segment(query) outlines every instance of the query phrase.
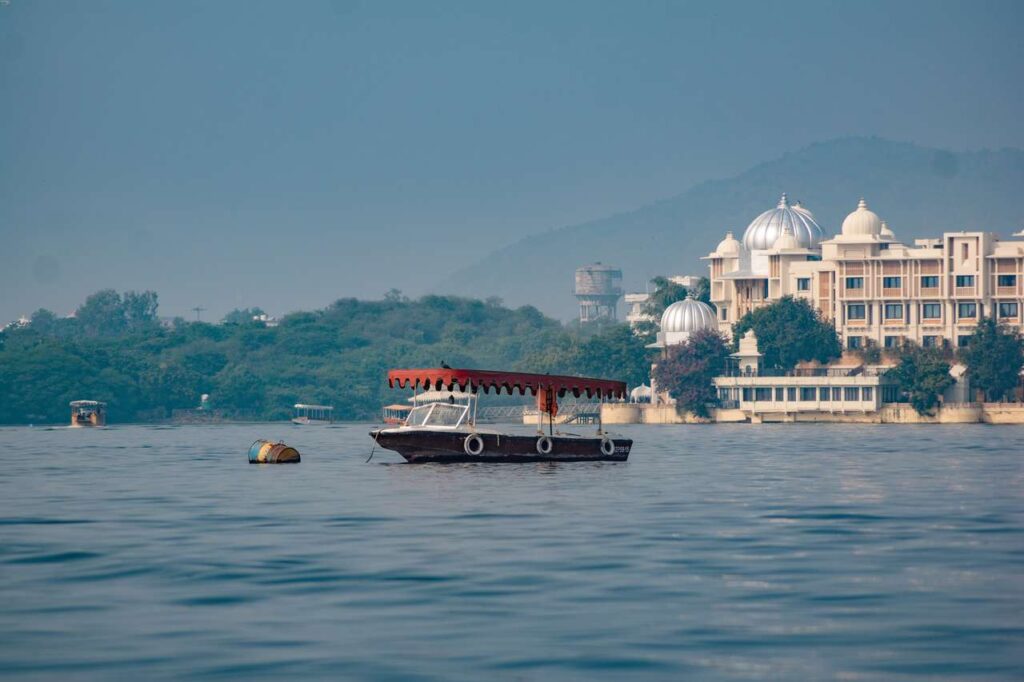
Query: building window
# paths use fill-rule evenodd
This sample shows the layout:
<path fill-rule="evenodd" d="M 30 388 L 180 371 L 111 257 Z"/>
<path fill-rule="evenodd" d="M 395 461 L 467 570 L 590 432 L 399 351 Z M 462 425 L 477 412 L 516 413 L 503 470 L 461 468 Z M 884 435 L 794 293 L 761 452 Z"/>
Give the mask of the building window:
<path fill-rule="evenodd" d="M 862 387 L 862 397 L 863 401 L 869 401 L 873 400 L 873 387 Z"/>
<path fill-rule="evenodd" d="M 787 387 L 786 390 L 787 397 L 787 401 L 791 401 L 795 402 L 797 398 L 797 391 L 796 387 Z"/>
<path fill-rule="evenodd" d="M 890 276 L 888 277 L 883 277 L 883 288 L 899 288 L 901 285 L 901 277 L 897 276 Z"/>
<path fill-rule="evenodd" d="M 810 278 L 797 278 L 797 291 L 810 291 Z"/>
<path fill-rule="evenodd" d="M 976 303 L 962 302 L 958 304 L 958 318 L 975 318 L 977 315 L 977 307 Z"/>
<path fill-rule="evenodd" d="M 726 321 L 728 320 L 728 309 L 724 307 L 720 308 L 720 314 L 721 320 Z"/>
<path fill-rule="evenodd" d="M 842 400 L 842 391 L 841 387 L 833 387 L 832 392 L 832 401 L 838 402 Z"/>
<path fill-rule="evenodd" d="M 775 387 L 775 402 L 783 402 L 785 399 L 785 391 L 783 387 Z"/>
<path fill-rule="evenodd" d="M 968 346 L 970 341 L 971 337 L 970 335 L 959 335 L 957 338 L 957 343 L 958 347 L 963 348 Z"/>
<path fill-rule="evenodd" d="M 882 386 L 882 402 L 887 403 L 898 402 L 900 393 L 898 386 Z"/>
<path fill-rule="evenodd" d="M 921 276 L 921 288 L 939 288 L 939 276 L 929 275 L 927 276 Z"/>
<path fill-rule="evenodd" d="M 1002 318 L 1017 318 L 1019 309 L 1017 302 L 1000 302 L 998 305 L 998 315 Z"/>
<path fill-rule="evenodd" d="M 922 319 L 937 319 L 941 318 L 941 303 L 924 303 L 922 306 Z"/>
<path fill-rule="evenodd" d="M 829 387 L 820 387 L 819 393 L 819 397 L 820 401 L 825 402 L 830 401 L 830 391 Z"/>
<path fill-rule="evenodd" d="M 846 289 L 862 289 L 864 285 L 864 277 L 846 277 Z"/>
<path fill-rule="evenodd" d="M 922 336 L 922 343 L 923 347 L 930 348 L 938 346 L 938 336 L 930 335 L 932 336 Z"/>
<path fill-rule="evenodd" d="M 851 336 L 847 338 L 848 344 L 848 348 L 854 350 L 862 348 L 862 342 L 863 340 L 861 336 Z"/>
<path fill-rule="evenodd" d="M 816 389 L 813 387 L 800 387 L 800 397 L 801 401 L 812 401 L 816 400 Z"/>
<path fill-rule="evenodd" d="M 884 315 L 886 320 L 899 319 L 903 319 L 903 304 L 895 303 L 887 303 L 884 307 Z"/>
<path fill-rule="evenodd" d="M 955 279 L 955 283 L 957 287 L 974 287 L 974 275 L 957 275 Z"/>
<path fill-rule="evenodd" d="M 718 395 L 720 401 L 730 401 L 730 389 L 726 388 L 719 388 Z"/>
<path fill-rule="evenodd" d="M 767 300 L 769 296 L 769 284 L 767 280 L 765 280 L 763 284 L 763 294 L 762 296 L 763 300 Z"/>
<path fill-rule="evenodd" d="M 900 337 L 896 336 L 884 336 L 884 348 L 894 348 L 898 347 Z"/>
<path fill-rule="evenodd" d="M 859 391 L 859 387 L 844 387 L 844 401 L 852 401 L 856 402 L 860 400 Z"/>
<path fill-rule="evenodd" d="M 1011 287 L 1016 286 L 1016 275 L 997 275 L 997 285 L 1001 287 Z"/>
<path fill-rule="evenodd" d="M 772 397 L 772 393 L 771 388 L 767 387 L 755 387 L 755 401 L 771 401 Z"/>
<path fill-rule="evenodd" d="M 848 304 L 847 309 L 847 318 L 853 320 L 863 320 L 866 316 L 866 308 L 864 304 Z"/>
<path fill-rule="evenodd" d="M 742 387 L 742 402 L 750 402 L 752 398 L 752 391 L 750 387 Z"/>

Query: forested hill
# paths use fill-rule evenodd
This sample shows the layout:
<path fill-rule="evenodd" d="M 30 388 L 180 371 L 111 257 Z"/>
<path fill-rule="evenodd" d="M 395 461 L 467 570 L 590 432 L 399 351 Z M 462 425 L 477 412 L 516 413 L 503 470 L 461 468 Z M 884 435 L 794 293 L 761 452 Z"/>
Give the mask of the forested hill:
<path fill-rule="evenodd" d="M 707 266 L 698 259 L 713 250 L 729 229 L 740 239 L 747 225 L 762 212 L 775 206 L 782 192 L 810 208 L 825 231 L 834 235 L 862 196 L 902 240 L 938 235 L 943 231 L 977 229 L 1008 234 L 1024 227 L 1024 151 L 1016 149 L 966 152 L 941 150 L 876 138 L 845 138 L 815 144 L 756 166 L 732 178 L 704 182 L 679 195 L 633 211 L 533 235 L 491 253 L 478 262 L 454 272 L 436 286 L 435 292 L 500 297 L 511 303 L 535 302 L 544 313 L 569 320 L 577 308 L 572 293 L 574 268 L 597 261 L 621 266 L 626 290 L 644 291 L 646 279 L 665 274 L 707 274 Z"/>
<path fill-rule="evenodd" d="M 648 362 L 642 340 L 631 334 L 625 325 L 616 325 L 585 335 L 541 314 L 533 307 L 507 308 L 499 303 L 431 295 L 413 302 L 395 293 L 379 301 L 339 300 L 322 310 L 289 314 L 274 328 L 250 319 L 240 324 L 212 324 L 177 320 L 170 328 L 159 325 L 156 316 L 156 295 L 104 291 L 90 296 L 74 318 L 56 318 L 45 310 L 36 311 L 30 325 L 0 332 L 0 423 L 66 423 L 71 399 L 93 399 L 107 402 L 110 422 L 157 421 L 168 418 L 175 409 L 196 408 L 203 393 L 210 395 L 210 408 L 233 418 L 287 419 L 295 402 L 334 404 L 338 419 L 376 418 L 382 405 L 407 396 L 387 388 L 386 372 L 389 367 L 437 366 L 443 361 L 455 366 L 599 375 L 628 381 L 631 386 L 646 380 Z"/>

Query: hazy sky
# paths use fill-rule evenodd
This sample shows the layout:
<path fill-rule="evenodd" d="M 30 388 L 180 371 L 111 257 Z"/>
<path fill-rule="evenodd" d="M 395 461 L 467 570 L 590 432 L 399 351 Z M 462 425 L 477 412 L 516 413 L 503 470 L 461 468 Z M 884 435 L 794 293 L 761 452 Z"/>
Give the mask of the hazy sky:
<path fill-rule="evenodd" d="M 606 215 L 678 193 L 697 180 L 726 176 L 809 143 L 844 135 L 876 135 L 945 148 L 1024 147 L 1024 3 L 1018 2 L 561 2 L 242 2 L 10 0 L 0 17 L 0 322 L 44 306 L 64 315 L 96 288 L 156 289 L 166 316 L 203 304 L 214 319 L 233 307 L 258 305 L 274 313 L 321 306 L 341 296 L 377 297 L 392 286 L 420 294 L 446 271 L 524 235 Z"/>

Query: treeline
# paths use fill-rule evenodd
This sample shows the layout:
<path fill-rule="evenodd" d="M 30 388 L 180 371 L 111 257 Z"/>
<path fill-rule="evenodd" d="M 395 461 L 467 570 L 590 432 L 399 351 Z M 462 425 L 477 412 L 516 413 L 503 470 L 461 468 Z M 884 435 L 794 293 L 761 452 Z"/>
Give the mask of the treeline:
<path fill-rule="evenodd" d="M 386 370 L 392 367 L 437 366 L 443 361 L 453 366 L 592 375 L 623 380 L 634 386 L 647 381 L 651 358 L 647 338 L 634 335 L 624 323 L 579 329 L 548 318 L 531 306 L 509 309 L 496 300 L 482 301 L 431 295 L 412 301 L 393 291 L 379 302 L 342 299 L 322 310 L 289 314 L 273 327 L 253 318 L 258 309 L 232 312 L 221 325 L 177 319 L 162 325 L 157 316 L 157 295 L 152 292 L 118 294 L 108 290 L 91 295 L 71 318 L 59 318 L 45 310 L 36 311 L 28 325 L 0 331 L 0 423 L 61 423 L 67 420 L 70 400 L 93 399 L 107 402 L 111 422 L 156 421 L 168 418 L 175 409 L 197 408 L 202 394 L 209 394 L 209 407 L 233 418 L 287 419 L 295 402 L 333 404 L 340 419 L 364 419 L 378 416 L 381 405 L 405 396 L 387 389 Z"/>

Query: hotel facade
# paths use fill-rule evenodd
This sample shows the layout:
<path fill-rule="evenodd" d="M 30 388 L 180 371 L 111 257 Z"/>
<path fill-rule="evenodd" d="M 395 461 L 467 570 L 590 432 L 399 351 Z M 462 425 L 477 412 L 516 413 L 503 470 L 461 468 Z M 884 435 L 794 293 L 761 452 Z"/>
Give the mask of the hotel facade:
<path fill-rule="evenodd" d="M 857 208 L 845 218 L 840 234 L 829 239 L 810 212 L 799 204 L 791 205 L 784 194 L 776 207 L 761 214 L 747 227 L 741 242 L 730 233 L 706 259 L 710 265 L 711 299 L 717 309 L 716 320 L 720 331 L 731 337 L 733 324 L 746 313 L 788 295 L 807 300 L 835 325 L 845 348 L 858 349 L 871 345 L 894 348 L 907 339 L 924 346 L 964 346 L 979 320 L 990 315 L 1020 331 L 1024 309 L 1024 239 L 1002 240 L 992 233 L 977 231 L 947 232 L 934 239 L 915 239 L 912 245 L 903 244 L 862 198 Z"/>

